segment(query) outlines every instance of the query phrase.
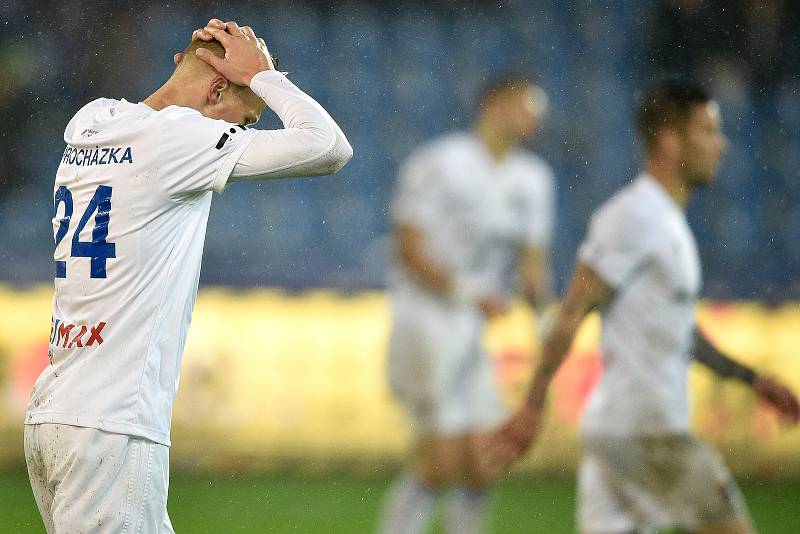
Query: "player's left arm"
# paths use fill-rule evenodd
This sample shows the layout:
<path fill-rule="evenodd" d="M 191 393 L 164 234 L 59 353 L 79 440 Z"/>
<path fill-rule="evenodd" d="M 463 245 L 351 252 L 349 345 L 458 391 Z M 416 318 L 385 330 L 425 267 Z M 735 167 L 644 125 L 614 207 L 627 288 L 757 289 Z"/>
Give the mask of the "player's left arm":
<path fill-rule="evenodd" d="M 335 173 L 351 159 L 354 151 L 340 128 L 324 108 L 275 69 L 271 56 L 263 39 L 258 38 L 248 26 L 241 28 L 234 22 L 223 23 L 213 18 L 206 27 L 196 31 L 193 37 L 205 40 L 213 36 L 225 49 L 225 58 L 219 58 L 204 48 L 197 49 L 198 56 L 234 84 L 250 88 L 283 122 L 284 128 L 275 130 L 259 130 L 241 155 L 230 175 L 230 180 L 263 180 L 303 176 L 318 176 Z"/>
<path fill-rule="evenodd" d="M 728 357 L 714 346 L 699 329 L 695 329 L 693 356 L 695 360 L 706 366 L 721 377 L 737 379 L 751 386 L 758 396 L 773 405 L 781 414 L 784 418 L 794 424 L 800 423 L 800 403 L 792 391 L 785 386 L 747 366 Z"/>
<path fill-rule="evenodd" d="M 553 323 L 555 313 L 553 309 L 548 310 L 554 299 L 550 266 L 550 242 L 552 237 L 555 214 L 555 179 L 549 166 L 540 163 L 531 177 L 530 186 L 526 192 L 524 231 L 518 255 L 517 270 L 518 283 L 521 295 L 538 315 L 540 335 L 542 331 L 542 320 L 547 315 L 545 322 Z"/>

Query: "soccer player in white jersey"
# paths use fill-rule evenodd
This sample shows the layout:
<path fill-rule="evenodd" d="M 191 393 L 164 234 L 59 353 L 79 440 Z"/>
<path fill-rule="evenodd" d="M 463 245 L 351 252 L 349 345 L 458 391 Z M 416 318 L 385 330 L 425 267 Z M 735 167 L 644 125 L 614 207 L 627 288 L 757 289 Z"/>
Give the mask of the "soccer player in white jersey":
<path fill-rule="evenodd" d="M 353 153 L 340 129 L 322 107 L 275 70 L 265 45 L 249 27 L 215 20 L 195 34 L 196 39 L 176 59 L 177 67 L 167 82 L 141 103 L 99 98 L 80 109 L 65 128 L 66 149 L 56 175 L 54 197 L 55 283 L 48 365 L 35 384 L 25 419 L 25 452 L 32 488 L 48 533 L 107 532 L 172 533 L 166 509 L 171 410 L 178 384 L 180 363 L 196 294 L 212 191 L 220 192 L 232 181 L 330 174 L 344 165 Z M 284 130 L 250 130 L 242 124 L 255 122 L 267 105 L 283 120 Z"/>
<path fill-rule="evenodd" d="M 692 533 L 750 533 L 755 532 L 735 482 L 716 453 L 689 435 L 687 373 L 692 357 L 721 376 L 739 379 L 752 386 L 759 396 L 774 405 L 789 422 L 797 424 L 800 414 L 797 398 L 781 384 L 721 354 L 705 338 L 695 325 L 695 306 L 702 279 L 696 244 L 683 210 L 695 190 L 712 181 L 725 148 L 718 106 L 703 90 L 687 82 L 667 81 L 656 84 L 646 93 L 638 112 L 638 126 L 646 147 L 645 171 L 600 207 L 591 220 L 587 238 L 579 250 L 576 269 L 552 333 L 547 338 L 525 402 L 489 443 L 487 465 L 497 467 L 507 460 L 523 454 L 540 428 L 547 386 L 569 348 L 582 318 L 597 307 L 602 315 L 603 376 L 588 403 L 582 422 L 582 439 L 585 455 L 578 475 L 578 524 L 584 534 L 623 534 L 675 527 Z"/>
<path fill-rule="evenodd" d="M 546 96 L 540 88 L 521 77 L 505 76 L 487 84 L 482 99 L 474 130 L 448 134 L 415 151 L 402 166 L 392 208 L 395 246 L 394 262 L 390 282 L 393 322 L 388 366 L 390 386 L 411 419 L 415 442 L 411 461 L 388 493 L 380 528 L 382 534 L 425 533 L 435 499 L 446 489 L 452 490 L 448 503 L 446 522 L 447 532 L 465 534 L 480 532 L 491 479 L 478 469 L 476 452 L 487 432 L 501 422 L 504 415 L 491 362 L 484 352 L 481 341 L 485 319 L 503 313 L 513 292 L 519 292 L 541 310 L 550 298 L 548 256 L 554 209 L 554 180 L 548 164 L 519 145 L 536 130 L 546 106 Z M 516 281 L 507 275 L 516 272 Z"/>

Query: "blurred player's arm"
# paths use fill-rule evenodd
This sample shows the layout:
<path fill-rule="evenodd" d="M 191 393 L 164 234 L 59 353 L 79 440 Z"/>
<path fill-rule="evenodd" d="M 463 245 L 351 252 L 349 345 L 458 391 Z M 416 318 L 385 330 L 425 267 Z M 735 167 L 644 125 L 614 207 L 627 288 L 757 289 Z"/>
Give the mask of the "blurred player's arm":
<path fill-rule="evenodd" d="M 408 223 L 400 223 L 395 226 L 394 235 L 397 246 L 397 252 L 400 260 L 407 270 L 420 285 L 444 297 L 458 301 L 472 303 L 479 307 L 486 317 L 493 317 L 505 312 L 508 304 L 504 298 L 488 293 L 482 285 L 453 276 L 447 269 L 436 261 L 427 253 L 425 236 L 423 231 Z"/>
<path fill-rule="evenodd" d="M 557 315 L 557 311 L 552 290 L 552 280 L 549 265 L 549 250 L 543 247 L 525 247 L 521 252 L 517 270 L 520 290 L 524 299 L 536 314 L 536 323 L 539 339 L 546 337 L 552 329 Z"/>
<path fill-rule="evenodd" d="M 544 341 L 541 357 L 535 369 L 525 404 L 538 412 L 543 408 L 548 387 L 556 371 L 567 354 L 582 321 L 588 313 L 597 308 L 603 307 L 613 296 L 614 291 L 593 269 L 581 261 L 577 266 L 552 330 Z"/>
<path fill-rule="evenodd" d="M 454 282 L 448 272 L 428 255 L 425 249 L 425 237 L 423 232 L 417 228 L 408 224 L 398 224 L 395 228 L 395 237 L 399 258 L 408 271 L 415 279 L 419 283 L 433 292 L 443 295 L 447 295 Z"/>
<path fill-rule="evenodd" d="M 530 187 L 523 204 L 526 209 L 524 237 L 518 254 L 517 275 L 521 295 L 537 314 L 537 322 L 540 338 L 551 328 L 556 315 L 555 307 L 551 306 L 554 299 L 550 266 L 550 242 L 552 238 L 556 207 L 555 202 L 555 179 L 551 169 L 545 164 L 540 164 L 530 183 L 538 185 Z"/>
<path fill-rule="evenodd" d="M 496 472 L 506 463 L 521 456 L 529 447 L 539 430 L 548 387 L 556 371 L 566 356 L 582 321 L 589 312 L 607 304 L 615 292 L 593 269 L 581 261 L 577 266 L 552 330 L 544 341 L 540 360 L 535 368 L 531 384 L 524 403 L 496 433 L 491 440 L 484 461 L 489 472 Z"/>
<path fill-rule="evenodd" d="M 494 294 L 481 279 L 458 273 L 431 252 L 428 231 L 444 223 L 444 218 L 449 216 L 449 206 L 453 196 L 460 193 L 447 164 L 442 161 L 437 151 L 429 148 L 423 148 L 411 155 L 401 166 L 391 207 L 393 223 L 393 237 L 398 261 L 418 284 L 443 298 L 479 307 L 485 316 L 491 317 L 505 311 L 506 301 L 502 296 Z"/>
<path fill-rule="evenodd" d="M 448 269 L 428 252 L 426 229 L 440 224 L 441 214 L 444 210 L 442 197 L 448 196 L 448 188 L 443 187 L 445 171 L 439 164 L 435 154 L 425 150 L 418 150 L 402 163 L 400 168 L 391 205 L 391 215 L 393 222 L 393 235 L 397 260 L 418 284 L 439 295 L 447 297 L 454 282 Z"/>
<path fill-rule="evenodd" d="M 536 414 L 543 407 L 547 388 L 555 372 L 565 356 L 583 319 L 592 309 L 604 307 L 613 297 L 615 293 L 628 285 L 637 271 L 648 261 L 651 241 L 658 235 L 637 226 L 637 214 L 612 206 L 595 213 L 590 223 L 587 237 L 579 250 L 576 268 L 552 331 L 544 340 L 541 358 L 535 371 L 525 406 Z"/>
<path fill-rule="evenodd" d="M 754 384 L 757 378 L 757 373 L 749 367 L 727 357 L 711 344 L 702 332 L 696 328 L 694 338 L 694 349 L 693 354 L 694 360 L 703 364 L 720 376 L 724 378 L 733 378 L 738 379 L 750 385 Z"/>
<path fill-rule="evenodd" d="M 552 303 L 553 299 L 551 274 L 549 267 L 549 251 L 543 248 L 525 247 L 521 252 L 517 270 L 522 296 L 531 307 L 541 314 L 548 305 Z"/>
<path fill-rule="evenodd" d="M 719 376 L 725 378 L 737 379 L 751 386 L 759 397 L 776 407 L 785 419 L 795 424 L 800 422 L 800 404 L 794 394 L 787 388 L 771 378 L 761 375 L 753 369 L 728 357 L 712 345 L 700 329 L 696 329 L 695 333 L 693 354 L 695 361 L 703 364 Z"/>
<path fill-rule="evenodd" d="M 334 173 L 346 164 L 352 156 L 353 150 L 340 128 L 326 111 L 312 98 L 299 89 L 280 72 L 275 71 L 270 55 L 263 40 L 256 37 L 249 27 L 240 28 L 232 22 L 209 25 L 201 32 L 217 40 L 226 48 L 225 58 L 216 57 L 205 48 L 198 49 L 198 57 L 213 67 L 231 82 L 251 88 L 283 122 L 284 129 L 259 131 L 242 154 L 232 172 L 230 180 L 259 180 L 303 176 L 316 176 Z M 197 37 L 201 31 L 197 31 L 193 37 Z"/>

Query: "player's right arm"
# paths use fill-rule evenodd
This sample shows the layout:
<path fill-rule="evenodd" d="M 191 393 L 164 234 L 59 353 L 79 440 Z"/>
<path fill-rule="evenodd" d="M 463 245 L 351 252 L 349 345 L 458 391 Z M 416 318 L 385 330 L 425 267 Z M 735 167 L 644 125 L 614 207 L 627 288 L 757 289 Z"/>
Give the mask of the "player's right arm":
<path fill-rule="evenodd" d="M 452 280 L 447 270 L 430 257 L 426 250 L 424 232 L 413 225 L 400 223 L 395 226 L 394 235 L 397 246 L 397 252 L 399 260 L 419 284 L 438 294 L 446 295 L 452 285 Z"/>
<path fill-rule="evenodd" d="M 572 279 L 552 330 L 544 342 L 541 358 L 534 373 L 525 404 L 538 412 L 543 408 L 547 389 L 554 374 L 569 351 L 580 324 L 590 311 L 605 306 L 613 295 L 614 291 L 592 268 L 583 262 L 579 262 Z"/>
<path fill-rule="evenodd" d="M 274 70 L 271 58 L 263 40 L 256 37 L 249 27 L 240 28 L 233 22 L 210 25 L 201 31 L 219 41 L 225 48 L 225 58 L 219 58 L 204 48 L 197 49 L 197 55 L 233 83 L 251 88 L 283 122 L 284 129 L 258 131 L 239 159 L 230 176 L 230 180 L 260 180 L 301 176 L 318 176 L 334 173 L 346 164 L 353 155 L 353 150 L 340 128 L 326 111 L 312 98 L 299 89 L 281 73 Z M 201 38 L 200 32 L 194 33 Z"/>
<path fill-rule="evenodd" d="M 615 294 L 625 286 L 645 262 L 649 261 L 653 239 L 656 234 L 646 227 L 639 213 L 626 206 L 612 201 L 599 210 L 592 219 L 587 237 L 580 249 L 576 267 L 552 331 L 544 340 L 540 359 L 536 366 L 525 402 L 493 436 L 484 459 L 489 471 L 497 471 L 508 462 L 520 457 L 528 449 L 538 432 L 548 387 L 556 371 L 566 356 L 582 321 L 591 310 L 609 305 Z"/>
<path fill-rule="evenodd" d="M 457 275 L 449 266 L 445 265 L 430 252 L 429 232 L 438 225 L 447 222 L 443 219 L 449 216 L 446 199 L 453 195 L 452 188 L 447 185 L 447 169 L 440 163 L 434 146 L 419 151 L 408 159 L 401 168 L 396 193 L 392 203 L 393 235 L 397 259 L 406 271 L 419 285 L 444 298 L 473 304 L 479 307 L 485 315 L 490 317 L 504 311 L 504 302 L 490 293 L 480 281 Z"/>
<path fill-rule="evenodd" d="M 506 463 L 521 457 L 530 446 L 539 431 L 548 387 L 556 371 L 568 353 L 580 325 L 587 314 L 594 309 L 602 307 L 612 298 L 613 290 L 592 268 L 583 262 L 579 262 L 569 286 L 557 318 L 553 327 L 543 344 L 541 357 L 535 368 L 529 391 L 523 403 L 510 418 L 495 434 L 490 441 L 484 460 L 488 471 L 496 474 Z"/>
<path fill-rule="evenodd" d="M 399 259 L 407 270 L 419 284 L 437 294 L 462 302 L 469 302 L 478 306 L 486 317 L 493 317 L 505 312 L 507 305 L 506 299 L 486 293 L 480 284 L 471 283 L 467 280 L 460 280 L 427 254 L 425 232 L 410 224 L 397 224 L 394 233 Z"/>

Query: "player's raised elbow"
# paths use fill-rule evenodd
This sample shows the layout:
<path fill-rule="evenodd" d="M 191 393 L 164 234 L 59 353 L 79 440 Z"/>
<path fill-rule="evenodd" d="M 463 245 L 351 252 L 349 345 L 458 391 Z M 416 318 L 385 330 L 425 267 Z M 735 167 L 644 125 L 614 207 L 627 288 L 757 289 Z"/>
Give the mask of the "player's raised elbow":
<path fill-rule="evenodd" d="M 341 135 L 334 146 L 335 150 L 335 153 L 331 155 L 329 163 L 329 175 L 337 172 L 345 166 L 352 158 L 354 153 L 352 147 L 344 135 Z"/>
<path fill-rule="evenodd" d="M 320 145 L 320 156 L 316 165 L 318 175 L 324 175 L 333 174 L 337 172 L 349 162 L 353 155 L 353 149 L 344 135 L 338 127 L 331 126 L 331 132 L 332 136 L 326 136 L 324 143 L 324 147 Z"/>

